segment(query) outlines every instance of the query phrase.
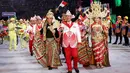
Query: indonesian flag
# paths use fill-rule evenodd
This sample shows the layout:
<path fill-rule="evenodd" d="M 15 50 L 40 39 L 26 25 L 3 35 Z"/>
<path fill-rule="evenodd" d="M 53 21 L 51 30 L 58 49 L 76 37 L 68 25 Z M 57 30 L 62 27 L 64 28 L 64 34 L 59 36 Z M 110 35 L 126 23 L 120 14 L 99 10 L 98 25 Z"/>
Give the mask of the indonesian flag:
<path fill-rule="evenodd" d="M 67 5 L 68 3 L 64 1 L 62 1 L 59 6 L 63 7 Z"/>

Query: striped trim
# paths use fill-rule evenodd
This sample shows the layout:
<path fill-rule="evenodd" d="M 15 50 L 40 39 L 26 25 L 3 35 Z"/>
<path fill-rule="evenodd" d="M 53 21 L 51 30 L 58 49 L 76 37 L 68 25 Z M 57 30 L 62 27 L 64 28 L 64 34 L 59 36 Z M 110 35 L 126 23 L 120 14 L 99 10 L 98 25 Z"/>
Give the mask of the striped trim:
<path fill-rule="evenodd" d="M 100 41 L 102 42 L 97 43 L 93 41 L 92 42 L 93 48 L 97 47 L 103 43 L 104 43 L 104 40 Z"/>
<path fill-rule="evenodd" d="M 102 48 L 104 45 L 104 43 L 101 43 L 101 44 L 94 48 L 93 51 L 97 51 L 95 50 Z"/>
<path fill-rule="evenodd" d="M 104 46 L 103 48 L 98 51 L 99 50 L 95 51 L 94 55 L 102 53 L 104 53 L 105 50 L 106 52 L 106 48 Z"/>

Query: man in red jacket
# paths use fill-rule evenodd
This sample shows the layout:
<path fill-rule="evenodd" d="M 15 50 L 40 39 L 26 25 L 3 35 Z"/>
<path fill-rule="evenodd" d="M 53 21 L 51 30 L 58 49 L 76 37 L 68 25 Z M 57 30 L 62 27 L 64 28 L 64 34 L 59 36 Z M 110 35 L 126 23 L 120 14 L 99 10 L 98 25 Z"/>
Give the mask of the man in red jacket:
<path fill-rule="evenodd" d="M 81 42 L 81 36 L 79 27 L 77 23 L 71 21 L 72 17 L 72 15 L 69 10 L 66 12 L 66 17 L 67 21 L 62 23 L 61 22 L 60 30 L 64 31 L 63 32 L 63 39 L 62 43 L 65 51 L 66 61 L 68 69 L 68 72 L 66 73 L 72 73 L 72 67 L 71 60 L 73 57 L 74 63 L 74 68 L 76 72 L 77 73 L 79 73 L 78 64 L 78 49 L 77 48 L 78 46 Z"/>

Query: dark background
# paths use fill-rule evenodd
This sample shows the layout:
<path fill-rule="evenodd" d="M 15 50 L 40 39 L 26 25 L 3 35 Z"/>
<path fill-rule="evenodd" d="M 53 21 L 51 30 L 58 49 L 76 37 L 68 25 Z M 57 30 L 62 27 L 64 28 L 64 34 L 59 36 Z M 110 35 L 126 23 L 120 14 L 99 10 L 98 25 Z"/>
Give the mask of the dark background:
<path fill-rule="evenodd" d="M 35 14 L 37 15 L 44 16 L 50 8 L 51 9 L 55 9 L 57 6 L 58 8 L 58 6 L 62 0 L 0 0 L 0 18 L 2 17 L 1 14 L 3 12 L 15 12 L 17 13 L 17 17 L 20 18 L 30 18 L 30 17 L 35 15 Z M 116 7 L 115 4 L 114 0 L 99 0 L 103 3 L 110 3 L 110 7 L 112 8 L 112 12 L 113 14 L 125 16 L 126 15 L 130 16 L 130 0 L 122 0 L 122 5 L 120 7 Z M 90 5 L 90 4 L 89 0 L 64 0 L 66 1 L 70 4 L 65 8 L 71 10 L 72 13 L 75 13 L 75 8 L 77 8 L 81 5 L 82 7 L 86 7 Z"/>

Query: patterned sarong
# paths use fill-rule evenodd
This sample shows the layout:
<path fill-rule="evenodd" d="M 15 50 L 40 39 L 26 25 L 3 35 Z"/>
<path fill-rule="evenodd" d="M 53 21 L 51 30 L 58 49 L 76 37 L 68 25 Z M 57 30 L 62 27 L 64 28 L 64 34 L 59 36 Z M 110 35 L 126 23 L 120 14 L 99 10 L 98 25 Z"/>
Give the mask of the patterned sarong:
<path fill-rule="evenodd" d="M 40 34 L 40 32 L 36 33 L 36 34 L 34 38 L 34 42 L 32 43 L 34 43 L 33 48 L 33 52 L 37 60 L 43 67 L 47 67 L 46 54 L 45 41 L 44 43 L 42 39 L 41 41 Z"/>
<path fill-rule="evenodd" d="M 79 63 L 84 65 L 90 63 L 92 63 L 88 61 L 91 61 L 92 55 L 92 49 L 89 48 L 87 39 L 83 39 L 82 41 L 82 45 L 78 48 L 78 55 Z"/>
<path fill-rule="evenodd" d="M 61 66 L 62 65 L 60 60 L 59 51 L 57 46 L 57 42 L 53 39 L 46 39 L 46 43 L 45 41 L 44 43 L 40 36 L 40 32 L 39 32 L 37 33 L 36 34 L 34 40 L 34 42 L 33 51 L 36 57 L 36 58 L 40 64 L 44 67 L 50 66 L 56 68 L 54 67 Z"/>
<path fill-rule="evenodd" d="M 53 67 L 61 66 L 62 65 L 61 62 L 59 54 L 59 49 L 57 43 L 54 39 L 55 38 L 47 38 L 46 43 L 46 50 L 47 58 L 46 56 L 47 60 L 47 65 Z"/>

